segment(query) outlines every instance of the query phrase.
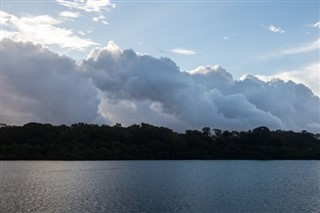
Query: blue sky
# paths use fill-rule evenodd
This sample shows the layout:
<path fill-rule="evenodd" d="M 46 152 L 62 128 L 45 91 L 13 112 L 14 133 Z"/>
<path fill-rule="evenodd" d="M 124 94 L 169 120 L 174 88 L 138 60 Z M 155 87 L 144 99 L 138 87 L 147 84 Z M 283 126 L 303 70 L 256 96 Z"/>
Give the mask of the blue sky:
<path fill-rule="evenodd" d="M 59 13 L 63 11 L 77 13 L 79 17 L 62 20 L 56 27 L 70 29 L 80 38 L 93 40 L 97 45 L 91 45 L 81 51 L 76 51 L 55 45 L 44 44 L 54 50 L 71 56 L 78 59 L 85 58 L 89 51 L 95 46 L 104 46 L 111 40 L 118 44 L 123 49 L 131 48 L 138 52 L 150 54 L 157 57 L 163 56 L 171 58 L 183 70 L 190 70 L 200 65 L 219 64 L 223 66 L 237 78 L 246 73 L 268 75 L 284 70 L 296 69 L 319 60 L 319 49 L 307 52 L 275 57 L 265 57 L 287 49 L 296 48 L 315 42 L 319 39 L 319 27 L 311 27 L 320 21 L 319 1 L 266 1 L 171 1 L 112 1 L 115 7 L 107 6 L 99 12 L 89 12 L 79 9 L 66 7 L 55 1 L 2 1 L 2 10 L 17 17 L 47 15 L 59 19 Z M 195 54 L 187 55 L 174 53 L 169 50 L 182 49 L 192 50 Z M 95 22 L 91 18 L 103 15 L 109 24 L 104 24 L 99 21 Z M 273 32 L 267 28 L 273 25 L 280 32 Z M 87 34 L 83 36 L 79 35 L 79 31 Z"/>
<path fill-rule="evenodd" d="M 1 104 L 2 110 L 0 118 L 1 122 L 12 124 L 21 124 L 32 121 L 70 124 L 76 122 L 105 123 L 121 123 L 125 125 L 142 122 L 168 126 L 178 130 L 208 126 L 226 129 L 248 129 L 263 125 L 275 128 L 299 130 L 306 129 L 315 132 L 320 132 L 320 1 L 169 1 L 49 0 L 45 1 L 37 0 L 1 0 L 1 69 L 2 83 Z"/>

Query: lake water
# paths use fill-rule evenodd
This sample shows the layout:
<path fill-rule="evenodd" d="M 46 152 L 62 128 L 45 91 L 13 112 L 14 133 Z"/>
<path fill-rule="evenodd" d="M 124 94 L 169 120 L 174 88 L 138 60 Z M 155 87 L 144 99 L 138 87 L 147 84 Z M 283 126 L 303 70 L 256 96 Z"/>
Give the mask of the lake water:
<path fill-rule="evenodd" d="M 6 213 L 27 212 L 77 212 L 196 212 L 315 212 L 320 212 L 320 161 L 0 161 L 0 176 L 1 180 L 0 197 L 0 212 Z"/>

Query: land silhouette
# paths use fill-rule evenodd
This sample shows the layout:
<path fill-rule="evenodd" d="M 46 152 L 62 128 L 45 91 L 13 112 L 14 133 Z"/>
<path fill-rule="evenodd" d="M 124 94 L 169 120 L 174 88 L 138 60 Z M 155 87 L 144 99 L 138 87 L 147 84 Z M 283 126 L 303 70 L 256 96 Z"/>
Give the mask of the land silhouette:
<path fill-rule="evenodd" d="M 119 124 L 112 126 L 81 123 L 74 124 L 70 126 L 64 125 L 55 126 L 50 124 L 30 123 L 22 126 L 12 126 L 1 124 L 0 133 L 0 160 L 147 160 L 194 159 L 258 159 L 262 160 L 273 159 L 320 159 L 320 143 L 319 134 L 315 134 L 304 131 L 298 132 L 279 130 L 272 131 L 266 127 L 258 127 L 252 130 L 246 131 L 223 131 L 219 129 L 212 129 L 208 127 L 204 127 L 202 131 L 196 130 L 186 130 L 185 133 L 179 133 L 164 127 L 159 127 L 144 123 L 123 127 Z"/>

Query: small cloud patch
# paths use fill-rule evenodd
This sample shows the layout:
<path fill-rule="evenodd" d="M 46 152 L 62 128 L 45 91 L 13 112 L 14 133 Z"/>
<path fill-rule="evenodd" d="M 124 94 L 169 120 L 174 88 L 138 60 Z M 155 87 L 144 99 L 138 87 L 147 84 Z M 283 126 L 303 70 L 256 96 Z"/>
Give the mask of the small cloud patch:
<path fill-rule="evenodd" d="M 285 31 L 279 27 L 275 27 L 277 26 L 271 24 L 265 25 L 262 24 L 260 25 L 259 26 L 264 28 L 274 33 L 284 33 Z"/>
<path fill-rule="evenodd" d="M 176 48 L 172 49 L 169 49 L 169 51 L 176 54 L 185 55 L 194 55 L 199 54 L 195 51 L 190 49 L 180 48 Z"/>

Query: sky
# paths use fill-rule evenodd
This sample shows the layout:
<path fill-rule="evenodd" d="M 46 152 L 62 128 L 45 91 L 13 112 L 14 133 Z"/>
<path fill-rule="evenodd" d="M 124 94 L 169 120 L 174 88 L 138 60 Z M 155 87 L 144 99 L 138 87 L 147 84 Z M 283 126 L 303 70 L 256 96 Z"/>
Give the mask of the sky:
<path fill-rule="evenodd" d="M 143 122 L 167 126 L 179 130 L 208 126 L 226 129 L 244 130 L 264 125 L 274 129 L 307 130 L 314 132 L 320 132 L 320 51 L 320 1 L 158 1 L 60 0 L 34 1 L 20 0 L 13 1 L 1 0 L 1 123 L 20 124 L 33 121 L 56 123 L 88 122 L 113 124 L 119 122 L 126 125 Z"/>

